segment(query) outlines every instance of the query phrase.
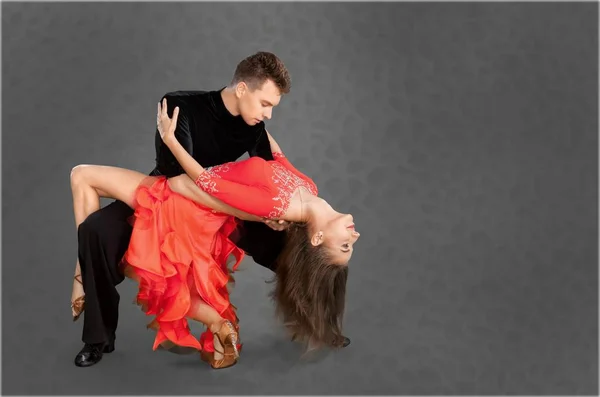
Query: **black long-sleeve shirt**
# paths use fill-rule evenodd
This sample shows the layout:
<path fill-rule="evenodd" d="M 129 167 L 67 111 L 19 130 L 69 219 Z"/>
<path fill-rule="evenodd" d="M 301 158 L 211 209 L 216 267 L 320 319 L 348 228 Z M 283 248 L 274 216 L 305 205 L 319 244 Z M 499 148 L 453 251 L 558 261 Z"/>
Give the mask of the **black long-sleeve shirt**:
<path fill-rule="evenodd" d="M 250 156 L 259 156 L 267 160 L 273 159 L 269 142 L 265 128 L 264 121 L 252 126 L 245 123 L 241 116 L 233 116 L 227 109 L 221 97 L 221 90 L 215 91 L 179 91 L 167 93 L 162 97 L 167 99 L 167 114 L 172 117 L 174 108 L 179 106 L 179 112 L 175 134 L 176 138 L 198 163 L 204 167 L 208 167 L 239 159 L 242 155 L 248 152 Z M 171 152 L 162 140 L 157 129 L 155 136 L 156 165 L 151 174 L 155 175 L 175 176 L 185 173 Z"/>

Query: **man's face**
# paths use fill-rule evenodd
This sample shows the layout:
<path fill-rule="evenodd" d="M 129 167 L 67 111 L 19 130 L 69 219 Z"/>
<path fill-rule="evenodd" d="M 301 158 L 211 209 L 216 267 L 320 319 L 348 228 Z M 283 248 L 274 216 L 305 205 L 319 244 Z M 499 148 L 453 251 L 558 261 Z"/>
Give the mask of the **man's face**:
<path fill-rule="evenodd" d="M 244 120 L 249 125 L 255 125 L 266 119 L 271 119 L 273 108 L 278 105 L 281 99 L 281 93 L 275 84 L 270 80 L 266 80 L 262 86 L 253 91 L 243 82 L 239 83 L 235 90 L 239 101 L 239 108 L 240 114 Z"/>

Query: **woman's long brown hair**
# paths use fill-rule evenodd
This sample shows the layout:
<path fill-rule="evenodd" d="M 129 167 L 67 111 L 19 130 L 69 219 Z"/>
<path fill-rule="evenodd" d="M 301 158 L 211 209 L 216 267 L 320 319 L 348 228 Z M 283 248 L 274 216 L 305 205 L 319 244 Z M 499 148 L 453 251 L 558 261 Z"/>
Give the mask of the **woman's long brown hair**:
<path fill-rule="evenodd" d="M 286 243 L 276 261 L 275 278 L 275 287 L 270 296 L 274 300 L 276 308 L 276 314 L 280 317 L 291 334 L 293 340 L 309 341 L 313 344 L 335 347 L 339 347 L 343 344 L 342 326 L 345 304 L 345 295 L 348 272 L 348 266 L 333 264 L 327 254 L 326 247 L 311 245 L 307 224 L 293 224 L 286 232 Z"/>

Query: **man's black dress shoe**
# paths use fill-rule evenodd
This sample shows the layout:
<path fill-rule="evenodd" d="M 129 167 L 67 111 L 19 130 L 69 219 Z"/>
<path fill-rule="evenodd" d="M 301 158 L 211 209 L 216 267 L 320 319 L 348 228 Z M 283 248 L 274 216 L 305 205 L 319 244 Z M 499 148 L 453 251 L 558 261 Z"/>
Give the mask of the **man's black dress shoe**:
<path fill-rule="evenodd" d="M 76 366 L 81 367 L 88 367 L 98 363 L 102 358 L 104 353 L 110 353 L 115 350 L 114 343 L 114 339 L 108 343 L 90 344 L 85 344 L 81 351 L 76 355 L 74 362 Z"/>

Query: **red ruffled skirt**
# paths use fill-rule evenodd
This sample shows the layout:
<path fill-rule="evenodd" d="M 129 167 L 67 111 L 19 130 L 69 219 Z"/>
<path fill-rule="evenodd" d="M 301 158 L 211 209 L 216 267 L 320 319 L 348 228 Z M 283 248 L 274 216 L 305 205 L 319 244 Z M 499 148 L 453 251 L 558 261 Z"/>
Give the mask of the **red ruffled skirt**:
<path fill-rule="evenodd" d="M 137 302 L 147 315 L 156 316 L 147 327 L 157 330 L 153 350 L 161 346 L 168 349 L 177 346 L 213 352 L 213 337 L 208 329 L 198 339 L 192 335 L 186 317 L 188 311 L 195 300 L 199 300 L 213 307 L 222 317 L 231 321 L 237 327 L 236 309 L 229 300 L 228 282 L 233 281 L 231 273 L 236 270 L 245 253 L 233 244 L 229 237 L 237 225 L 235 218 L 229 215 L 216 212 L 172 191 L 165 177 L 148 177 L 139 186 L 135 195 L 135 211 L 132 219 L 133 231 L 128 249 L 122 263 L 125 274 L 139 283 Z M 228 268 L 229 259 L 233 259 L 233 267 Z"/>

